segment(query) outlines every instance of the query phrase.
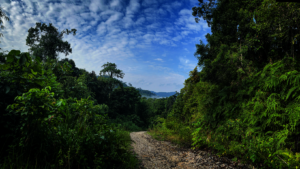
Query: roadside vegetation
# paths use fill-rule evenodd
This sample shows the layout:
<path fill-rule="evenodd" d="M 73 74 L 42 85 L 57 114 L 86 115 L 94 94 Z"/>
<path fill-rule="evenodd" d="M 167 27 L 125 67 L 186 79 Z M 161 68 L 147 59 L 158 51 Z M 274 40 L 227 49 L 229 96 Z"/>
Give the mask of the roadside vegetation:
<path fill-rule="evenodd" d="M 30 52 L 15 50 L 0 53 L 0 126 L 2 143 L 0 150 L 0 168 L 50 168 L 109 168 L 124 169 L 137 168 L 139 161 L 131 151 L 130 131 L 146 131 L 159 140 L 167 140 L 179 145 L 196 149 L 209 149 L 221 156 L 226 156 L 236 161 L 251 164 L 256 168 L 300 168 L 300 113 L 299 109 L 300 75 L 300 46 L 297 42 L 298 32 L 296 28 L 299 21 L 299 3 L 278 3 L 273 0 L 236 1 L 230 0 L 205 5 L 199 0 L 201 7 L 194 7 L 192 15 L 196 17 L 196 23 L 202 15 L 211 28 L 213 33 L 206 35 L 208 45 L 197 44 L 195 55 L 198 59 L 198 67 L 203 69 L 199 72 L 197 68 L 192 70 L 181 91 L 167 98 L 157 99 L 142 97 L 141 94 L 152 95 L 151 91 L 144 91 L 120 81 L 125 75 L 115 64 L 107 62 L 98 74 L 77 68 L 73 59 L 57 59 L 57 52 L 72 53 L 70 45 L 59 38 L 61 34 L 76 33 L 76 29 L 67 30 L 59 34 L 52 25 L 36 23 L 36 28 L 29 29 L 26 44 L 30 46 Z M 35 46 L 37 31 L 46 31 Z"/>
<path fill-rule="evenodd" d="M 123 82 L 116 78 L 123 78 L 125 74 L 117 68 L 116 64 L 108 62 L 102 65 L 102 69 L 98 74 L 77 68 L 74 61 L 68 58 L 62 59 L 57 59 L 57 52 L 67 51 L 72 52 L 69 44 L 59 39 L 59 34 L 52 25 L 36 23 L 36 28 L 29 28 L 26 43 L 31 47 L 29 52 L 23 52 L 15 50 L 0 53 L 0 118 L 1 138 L 2 142 L 0 152 L 0 168 L 18 168 L 22 169 L 41 168 L 80 168 L 84 169 L 93 168 L 126 169 L 137 168 L 139 161 L 131 150 L 130 132 L 145 130 L 154 125 L 154 119 L 162 115 L 166 117 L 167 112 L 176 99 L 175 95 L 167 99 L 158 100 L 141 97 L 141 93 L 152 96 L 151 92 L 136 88 Z M 38 31 L 45 31 L 46 35 L 42 36 L 37 45 L 33 45 L 36 40 Z M 76 35 L 76 29 L 63 31 L 61 34 L 72 32 Z"/>
<path fill-rule="evenodd" d="M 197 67 L 191 72 L 175 102 L 166 118 L 157 118 L 158 124 L 150 130 L 151 135 L 158 139 L 171 141 L 182 146 L 190 146 L 194 148 L 209 149 L 221 156 L 226 156 L 235 161 L 251 164 L 256 168 L 300 168 L 300 104 L 299 100 L 300 84 L 299 64 L 300 58 L 300 46 L 296 38 L 299 34 L 297 23 L 300 21 L 299 4 L 295 3 L 278 3 L 273 0 L 255 1 L 243 0 L 239 1 L 218 1 L 218 3 L 204 3 L 200 0 L 199 7 L 193 7 L 193 14 L 196 18 L 197 23 L 201 16 L 211 26 L 212 34 L 206 34 L 208 44 L 204 45 L 201 40 L 194 55 L 198 57 L 198 66 L 202 68 L 201 72 L 197 72 Z"/>

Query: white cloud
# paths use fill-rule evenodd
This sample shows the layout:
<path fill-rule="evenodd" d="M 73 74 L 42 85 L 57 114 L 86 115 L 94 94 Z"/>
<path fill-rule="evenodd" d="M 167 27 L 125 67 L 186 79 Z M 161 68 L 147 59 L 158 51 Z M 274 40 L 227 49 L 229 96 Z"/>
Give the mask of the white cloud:
<path fill-rule="evenodd" d="M 160 8 L 157 10 L 157 13 L 161 15 L 162 16 L 166 16 L 167 14 L 167 13 L 164 9 Z"/>
<path fill-rule="evenodd" d="M 153 60 L 157 60 L 162 62 L 164 61 L 160 58 L 157 58 Z"/>
<path fill-rule="evenodd" d="M 108 9 L 109 8 L 108 4 L 105 4 L 105 1 L 93 0 L 91 0 L 91 3 L 89 5 L 89 9 L 91 12 L 95 12 L 96 13 L 100 11 L 104 11 Z"/>
<path fill-rule="evenodd" d="M 170 68 L 157 65 L 149 65 L 148 67 L 154 70 L 161 71 L 170 71 L 171 69 Z"/>
<path fill-rule="evenodd" d="M 146 76 L 133 74 L 128 73 L 127 76 L 124 77 L 124 80 L 132 82 L 132 85 L 136 87 L 141 87 L 142 89 L 146 89 L 151 91 L 160 92 L 165 92 L 180 91 L 181 88 L 183 88 L 183 84 L 185 79 L 185 77 L 179 74 L 171 73 L 167 74 L 153 75 Z M 170 85 L 165 85 L 168 84 Z"/>
<path fill-rule="evenodd" d="M 179 41 L 184 38 L 180 35 L 178 35 L 175 37 L 171 39 L 175 41 Z"/>
<path fill-rule="evenodd" d="M 170 5 L 174 8 L 177 8 L 181 6 L 182 4 L 177 1 L 174 2 Z"/>
<path fill-rule="evenodd" d="M 119 12 L 115 12 L 114 14 L 109 17 L 110 18 L 106 20 L 108 21 L 104 22 L 107 24 L 111 24 L 116 21 L 120 20 L 122 18 L 123 14 Z"/>
<path fill-rule="evenodd" d="M 99 36 L 104 35 L 107 33 L 107 26 L 103 21 L 99 26 L 98 24 L 97 31 L 98 35 L 101 35 Z"/>
<path fill-rule="evenodd" d="M 117 9 L 117 10 L 121 8 L 122 6 L 120 2 L 120 0 L 111 0 L 110 3 L 110 7 L 113 9 Z"/>
<path fill-rule="evenodd" d="M 115 63 L 124 70 L 125 75 L 124 81 L 134 84 L 135 76 L 140 79 L 145 81 L 141 87 L 147 89 L 146 86 L 155 91 L 166 91 L 179 90 L 177 85 L 183 84 L 185 77 L 179 74 L 168 74 L 171 72 L 177 72 L 177 65 L 162 65 L 164 61 L 171 61 L 183 52 L 193 50 L 187 46 L 181 47 L 184 44 L 191 44 L 195 47 L 193 40 L 197 37 L 196 43 L 199 43 L 199 39 L 204 37 L 207 32 L 200 32 L 209 29 L 205 21 L 201 21 L 199 24 L 195 23 L 194 18 L 190 7 L 185 7 L 189 0 L 177 1 L 155 0 L 131 0 L 127 1 L 117 0 L 104 1 L 100 0 L 88 0 L 80 2 L 74 1 L 65 1 L 55 2 L 48 0 L 43 1 L 37 0 L 23 0 L 21 1 L 6 1 L 6 3 L 1 3 L 1 7 L 8 16 L 10 21 L 2 19 L 4 28 L 0 32 L 4 34 L 0 39 L 1 48 L 5 51 L 15 49 L 27 52 L 29 48 L 26 44 L 26 40 L 28 31 L 31 27 L 35 28 L 36 22 L 50 23 L 60 32 L 66 29 L 77 29 L 76 35 L 71 34 L 63 36 L 63 41 L 68 41 L 73 51 L 67 57 L 74 60 L 77 67 L 84 68 L 88 71 L 94 71 L 98 73 L 104 63 L 109 62 Z M 197 65 L 190 57 L 181 57 L 180 62 L 180 66 L 185 70 L 192 69 Z M 159 84 L 169 84 L 173 87 L 159 88 Z M 65 53 L 58 53 L 60 58 L 65 58 Z M 197 0 L 195 0 L 188 4 L 197 4 Z M 149 56 L 158 56 L 156 59 Z M 170 53 L 176 51 L 174 55 Z M 151 60 L 146 63 L 146 60 Z"/>
<path fill-rule="evenodd" d="M 136 25 L 140 26 L 145 22 L 145 18 L 141 17 L 140 19 L 139 17 L 135 23 Z"/>
<path fill-rule="evenodd" d="M 153 29 L 157 30 L 161 25 L 160 23 L 155 23 L 151 24 L 145 27 L 147 27 L 147 29 Z"/>
<path fill-rule="evenodd" d="M 192 70 L 197 66 L 197 62 L 191 62 L 188 58 L 187 60 L 186 56 L 182 57 L 179 57 L 179 59 L 180 63 L 178 67 L 183 69 Z"/>
<path fill-rule="evenodd" d="M 157 4 L 157 1 L 155 0 L 143 0 L 142 3 L 143 6 L 146 7 L 148 6 Z"/>

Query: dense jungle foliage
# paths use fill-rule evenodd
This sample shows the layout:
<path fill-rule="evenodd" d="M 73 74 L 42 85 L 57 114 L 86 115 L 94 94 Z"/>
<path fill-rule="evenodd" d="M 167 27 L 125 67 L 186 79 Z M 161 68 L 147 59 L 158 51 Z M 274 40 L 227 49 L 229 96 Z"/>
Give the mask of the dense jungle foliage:
<path fill-rule="evenodd" d="M 203 3 L 203 0 L 199 0 L 199 7 L 194 7 L 192 15 L 196 17 L 194 21 L 198 22 L 201 16 L 211 28 L 212 34 L 206 34 L 208 44 L 204 45 L 201 40 L 196 46 L 197 50 L 194 55 L 198 58 L 198 66 L 203 68 L 200 73 L 195 68 L 190 74 L 179 94 L 171 111 L 166 118 L 160 118 L 160 123 L 154 130 L 156 135 L 163 135 L 163 139 L 172 141 L 181 145 L 190 145 L 194 148 L 207 148 L 218 153 L 219 156 L 226 156 L 239 161 L 252 164 L 256 168 L 300 168 L 300 108 L 299 100 L 300 82 L 299 66 L 300 54 L 300 44 L 298 43 L 300 18 L 299 3 L 279 3 L 274 0 L 221 0 L 216 3 L 212 0 L 208 3 Z"/>
<path fill-rule="evenodd" d="M 138 90 L 130 85 L 125 87 L 119 79 L 125 75 L 112 62 L 103 65 L 98 77 L 94 71 L 90 72 L 77 68 L 72 59 L 57 59 L 56 52 L 72 52 L 68 43 L 63 41 L 53 27 L 38 23 L 35 28 L 29 29 L 26 41 L 30 47 L 31 53 L 12 50 L 7 54 L 0 53 L 1 68 L 0 77 L 0 104 L 1 136 L 2 142 L 0 162 L 1 168 L 134 168 L 138 161 L 129 151 L 130 139 L 129 132 L 147 130 L 158 139 L 168 140 L 180 145 L 195 148 L 206 148 L 216 152 L 221 156 L 225 156 L 244 163 L 250 163 L 256 168 L 300 168 L 300 134 L 299 73 L 300 47 L 297 40 L 299 34 L 298 27 L 300 12 L 298 3 L 279 3 L 274 0 L 220 0 L 216 3 L 212 0 L 209 4 L 199 0 L 199 7 L 193 7 L 193 14 L 197 23 L 201 16 L 211 28 L 212 34 L 206 34 L 208 44 L 196 44 L 195 56 L 199 59 L 198 66 L 202 68 L 199 73 L 196 68 L 190 72 L 190 77 L 185 80 L 184 86 L 179 93 L 165 99 L 148 99 L 141 96 Z M 38 30 L 49 32 L 40 40 L 39 45 L 32 45 Z M 61 32 L 69 34 L 69 30 Z M 109 78 L 101 75 L 108 74 Z"/>
<path fill-rule="evenodd" d="M 125 87 L 123 82 L 115 78 L 122 78 L 125 74 L 117 68 L 116 64 L 107 62 L 97 77 L 94 71 L 90 72 L 76 67 L 75 62 L 71 59 L 57 59 L 57 52 L 72 52 L 68 43 L 62 41 L 60 37 L 65 31 L 59 34 L 52 24 L 48 26 L 46 24 L 36 23 L 36 28 L 30 28 L 26 41 L 26 45 L 31 45 L 30 52 L 21 52 L 17 50 L 12 50 L 7 53 L 0 52 L 0 123 L 1 137 L 0 168 L 103 168 L 114 168 L 118 169 L 137 168 L 138 160 L 130 150 L 131 146 L 130 132 L 146 130 L 151 126 L 155 125 L 154 119 L 158 117 L 166 117 L 176 99 L 176 95 L 163 99 L 150 99 L 142 98 L 139 90 L 130 85 Z M 38 41 L 39 45 L 32 45 L 36 41 L 39 31 L 47 32 Z M 72 30 L 75 34 L 77 30 Z"/>
<path fill-rule="evenodd" d="M 1 148 L 1 168 L 124 168 L 134 168 L 138 161 L 129 151 L 130 137 L 128 132 L 146 130 L 152 123 L 154 118 L 159 116 L 166 117 L 166 110 L 170 110 L 176 96 L 160 100 L 142 98 L 138 91 L 133 87 L 118 88 L 110 91 L 110 86 L 117 82 L 113 80 L 108 81 L 101 77 L 95 78 L 95 72 L 89 73 L 81 69 L 76 76 L 72 76 L 74 61 L 70 60 L 40 62 L 38 58 L 31 57 L 28 53 L 21 53 L 17 50 L 12 50 L 6 55 L 1 53 L 0 58 L 5 58 L 1 67 L 1 96 L 1 121 L 1 139 L 4 141 Z"/>

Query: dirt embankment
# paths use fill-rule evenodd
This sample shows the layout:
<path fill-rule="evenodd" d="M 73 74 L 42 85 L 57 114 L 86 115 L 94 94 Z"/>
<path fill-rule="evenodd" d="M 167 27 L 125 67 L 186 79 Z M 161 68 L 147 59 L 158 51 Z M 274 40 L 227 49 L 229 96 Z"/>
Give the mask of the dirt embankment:
<path fill-rule="evenodd" d="M 255 167 L 248 166 L 235 162 L 225 157 L 218 158 L 220 157 L 211 154 L 206 151 L 196 150 L 192 150 L 189 148 L 179 148 L 175 146 L 169 142 L 165 141 L 160 141 L 153 139 L 145 130 L 140 132 L 134 132 L 130 133 L 131 138 L 134 142 L 131 144 L 133 148 L 131 151 L 141 160 L 140 169 L 144 168 L 149 169 L 203 169 L 215 169 L 220 168 L 225 169 L 229 168 L 236 169 L 246 169 L 250 168 L 252 169 Z"/>

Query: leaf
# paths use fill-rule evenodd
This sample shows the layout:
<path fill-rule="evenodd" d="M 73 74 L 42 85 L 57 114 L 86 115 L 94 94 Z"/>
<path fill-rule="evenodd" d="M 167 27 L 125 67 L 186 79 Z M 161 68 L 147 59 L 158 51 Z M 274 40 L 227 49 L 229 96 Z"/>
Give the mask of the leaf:
<path fill-rule="evenodd" d="M 292 154 L 287 150 L 289 149 L 284 149 L 286 150 L 278 150 L 273 154 L 283 155 L 289 158 L 293 157 L 292 156 Z"/>
<path fill-rule="evenodd" d="M 300 87 L 297 86 L 292 88 L 291 88 L 288 93 L 285 100 L 287 100 L 292 92 L 296 89 Z"/>
<path fill-rule="evenodd" d="M 41 62 L 41 58 L 37 56 L 36 55 L 35 59 L 38 63 Z"/>
<path fill-rule="evenodd" d="M 6 86 L 6 94 L 10 91 L 10 87 L 8 86 Z"/>
<path fill-rule="evenodd" d="M 35 72 L 31 69 L 32 74 L 37 75 L 37 72 Z"/>
<path fill-rule="evenodd" d="M 237 157 L 233 158 L 232 160 L 236 162 L 237 161 Z"/>
<path fill-rule="evenodd" d="M 7 55 L 6 60 L 8 63 L 11 62 L 15 61 L 14 60 L 14 56 L 10 55 Z"/>
<path fill-rule="evenodd" d="M 20 50 L 11 50 L 8 54 L 8 55 L 15 56 L 20 55 Z"/>
<path fill-rule="evenodd" d="M 62 100 L 59 100 L 56 104 L 57 106 L 61 106 Z"/>
<path fill-rule="evenodd" d="M 27 59 L 25 55 L 22 55 L 20 62 L 21 65 L 24 65 L 27 61 Z"/>
<path fill-rule="evenodd" d="M 23 112 L 22 111 L 21 116 L 23 115 L 27 115 L 29 113 L 27 112 Z"/>

